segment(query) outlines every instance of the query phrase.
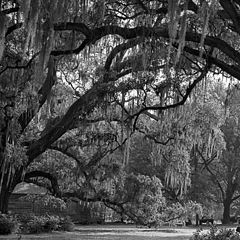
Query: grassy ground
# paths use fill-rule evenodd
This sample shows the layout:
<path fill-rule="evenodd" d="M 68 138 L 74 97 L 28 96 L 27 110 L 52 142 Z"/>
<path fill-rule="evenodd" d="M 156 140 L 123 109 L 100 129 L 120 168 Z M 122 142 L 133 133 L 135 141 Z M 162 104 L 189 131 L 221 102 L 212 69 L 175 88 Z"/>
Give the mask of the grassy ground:
<path fill-rule="evenodd" d="M 158 229 L 137 228 L 134 226 L 123 226 L 125 225 L 118 226 L 114 226 L 98 225 L 96 226 L 77 226 L 74 232 L 56 232 L 48 234 L 21 235 L 14 235 L 0 236 L 0 239 L 7 240 L 40 240 L 188 240 L 196 230 L 194 227 L 190 228 L 185 227 L 175 228 L 166 227 Z M 205 231 L 207 231 L 209 227 L 204 227 Z"/>
<path fill-rule="evenodd" d="M 99 234 L 93 235 L 81 235 L 74 233 L 54 233 L 50 234 L 30 235 L 22 235 L 20 239 L 20 236 L 13 235 L 2 237 L 0 237 L 0 239 L 7 239 L 11 240 L 15 239 L 15 240 L 19 239 L 24 240 L 71 240 L 188 240 L 190 236 L 171 236 L 167 237 L 151 236 L 152 235 L 148 236 L 147 235 L 143 236 L 139 235 L 140 236 L 134 235 L 111 235 L 113 234 L 105 235 L 97 235 Z"/>

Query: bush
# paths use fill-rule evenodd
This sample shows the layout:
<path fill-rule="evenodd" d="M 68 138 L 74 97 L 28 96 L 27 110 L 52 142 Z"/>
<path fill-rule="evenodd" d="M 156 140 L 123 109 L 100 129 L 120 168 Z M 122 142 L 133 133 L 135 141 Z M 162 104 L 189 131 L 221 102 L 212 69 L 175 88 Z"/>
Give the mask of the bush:
<path fill-rule="evenodd" d="M 58 229 L 59 227 L 60 222 L 60 218 L 57 216 L 47 216 L 46 219 L 44 227 L 44 230 L 47 232 L 53 231 Z"/>
<path fill-rule="evenodd" d="M 44 226 L 46 221 L 44 217 L 42 216 L 32 216 L 32 218 L 31 218 L 26 222 L 21 225 L 21 231 L 24 233 L 39 233 L 44 232 Z"/>
<path fill-rule="evenodd" d="M 212 226 L 208 233 L 202 233 L 202 230 L 198 230 L 190 239 L 191 240 L 239 240 L 240 238 L 240 237 L 239 233 L 232 229 L 228 229 L 224 228 L 225 229 L 219 229 L 215 226 Z"/>
<path fill-rule="evenodd" d="M 65 217 L 61 217 L 60 220 L 58 230 L 61 231 L 73 231 L 75 225 L 74 224 L 69 216 Z"/>
<path fill-rule="evenodd" d="M 18 226 L 18 223 L 16 219 L 12 216 L 7 215 L 3 214 L 0 214 L 0 234 L 10 234 L 17 230 Z"/>
<path fill-rule="evenodd" d="M 26 224 L 33 219 L 34 215 L 33 213 L 27 213 L 23 215 L 22 214 L 17 216 L 18 221 L 22 224 L 20 225 L 25 224 Z"/>
<path fill-rule="evenodd" d="M 41 216 L 37 216 L 32 214 L 33 215 L 20 216 L 19 219 L 21 223 L 21 227 L 20 228 L 22 233 L 31 233 L 29 234 L 38 233 L 42 233 L 51 232 L 55 230 L 62 231 L 71 231 L 74 229 L 74 225 L 70 217 L 62 217 L 50 215 Z"/>
<path fill-rule="evenodd" d="M 25 218 L 22 218 L 21 221 L 21 232 L 26 233 L 37 233 L 50 232 L 57 229 L 58 227 L 59 221 L 60 223 L 59 217 L 55 216 L 40 216 L 30 215 Z"/>

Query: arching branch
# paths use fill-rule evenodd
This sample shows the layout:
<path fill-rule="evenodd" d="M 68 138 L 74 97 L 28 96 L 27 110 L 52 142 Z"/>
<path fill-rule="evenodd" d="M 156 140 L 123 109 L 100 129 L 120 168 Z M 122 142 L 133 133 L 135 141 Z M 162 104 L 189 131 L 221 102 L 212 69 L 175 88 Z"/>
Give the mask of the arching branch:
<path fill-rule="evenodd" d="M 105 36 L 112 34 L 118 35 L 125 39 L 133 39 L 139 37 L 154 37 L 158 38 L 161 37 L 165 38 L 169 38 L 168 30 L 166 27 L 156 28 L 142 26 L 140 27 L 131 28 L 121 27 L 114 25 L 110 25 L 108 26 L 104 26 L 91 30 L 91 37 L 89 37 L 89 42 L 93 43 L 98 40 Z M 218 49 L 231 59 L 240 65 L 240 53 L 223 40 L 222 39 L 210 36 L 206 36 L 203 43 L 207 46 L 213 47 Z M 186 34 L 185 40 L 191 42 L 200 43 L 201 41 L 202 35 L 198 33 L 188 32 Z M 73 25 L 67 22 L 65 30 L 75 30 L 84 33 L 85 31 L 82 26 L 82 23 L 79 23 L 79 28 L 77 23 Z M 53 55 L 60 55 L 54 52 Z M 87 33 L 89 35 L 89 29 Z M 69 25 L 72 27 L 67 27 Z"/>
<path fill-rule="evenodd" d="M 114 58 L 115 58 L 117 54 L 123 51 L 133 47 L 137 45 L 138 44 L 144 40 L 142 39 L 138 38 L 136 39 L 132 39 L 125 43 L 119 45 L 114 48 L 109 55 L 105 63 L 105 66 L 104 67 L 106 71 L 109 71 L 110 69 L 110 67 Z"/>
<path fill-rule="evenodd" d="M 27 172 L 24 177 L 24 181 L 27 182 L 29 182 L 31 178 L 36 178 L 41 177 L 47 179 L 51 182 L 51 185 L 53 192 L 54 195 L 59 195 L 60 192 L 57 178 L 50 173 L 38 170 L 34 170 L 36 171 Z"/>

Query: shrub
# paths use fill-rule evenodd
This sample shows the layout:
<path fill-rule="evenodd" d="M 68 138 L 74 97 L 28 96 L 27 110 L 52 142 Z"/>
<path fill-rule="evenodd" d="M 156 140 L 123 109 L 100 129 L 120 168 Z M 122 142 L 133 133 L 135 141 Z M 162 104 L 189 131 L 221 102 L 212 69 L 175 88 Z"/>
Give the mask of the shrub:
<path fill-rule="evenodd" d="M 24 218 L 22 218 L 21 225 L 21 232 L 26 233 L 37 233 L 50 232 L 57 229 L 58 227 L 59 221 L 60 223 L 59 217 L 55 216 L 39 216 L 31 215 Z"/>
<path fill-rule="evenodd" d="M 44 232 L 45 218 L 42 216 L 33 216 L 31 220 L 30 218 L 29 221 L 21 226 L 23 228 L 21 228 L 24 233 L 39 233 Z"/>
<path fill-rule="evenodd" d="M 59 228 L 60 218 L 57 216 L 53 216 L 47 215 L 45 221 L 46 219 L 44 226 L 44 231 L 49 232 L 56 230 Z"/>
<path fill-rule="evenodd" d="M 10 234 L 17 230 L 18 226 L 18 223 L 16 219 L 12 216 L 7 215 L 3 214 L 0 214 L 0 234 Z"/>
<path fill-rule="evenodd" d="M 58 230 L 61 231 L 73 231 L 75 225 L 74 224 L 69 216 L 65 217 L 61 217 L 60 220 Z"/>
<path fill-rule="evenodd" d="M 34 203 L 34 205 L 40 208 L 51 209 L 60 210 L 58 211 L 65 209 L 66 207 L 66 202 L 61 199 L 48 194 L 44 195 L 29 194 L 20 198 L 22 199 L 20 200 L 27 201 L 33 203 Z"/>
<path fill-rule="evenodd" d="M 219 229 L 215 226 L 212 226 L 209 231 L 210 232 L 204 233 L 202 233 L 202 230 L 198 230 L 190 239 L 191 240 L 239 240 L 240 238 L 240 237 L 239 233 L 232 229 L 228 229 L 224 228 L 225 229 Z"/>
<path fill-rule="evenodd" d="M 22 214 L 17 216 L 18 221 L 22 224 L 27 224 L 32 218 L 33 220 L 34 214 L 32 213 L 27 213 L 23 215 Z"/>
<path fill-rule="evenodd" d="M 21 227 L 20 228 L 22 233 L 31 233 L 29 234 L 38 233 L 51 232 L 55 230 L 62 231 L 71 231 L 74 229 L 74 225 L 70 217 L 62 217 L 50 215 L 41 216 L 37 216 L 32 214 L 33 215 L 20 216 L 19 219 L 21 223 Z"/>

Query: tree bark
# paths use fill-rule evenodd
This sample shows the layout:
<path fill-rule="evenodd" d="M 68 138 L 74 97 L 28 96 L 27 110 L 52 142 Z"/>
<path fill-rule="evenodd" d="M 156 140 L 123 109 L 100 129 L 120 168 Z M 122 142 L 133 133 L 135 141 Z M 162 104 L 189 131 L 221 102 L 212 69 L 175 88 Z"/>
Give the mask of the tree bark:
<path fill-rule="evenodd" d="M 75 102 L 72 105 L 67 112 L 58 123 L 57 123 L 43 136 L 38 140 L 31 145 L 27 153 L 29 160 L 28 165 L 38 156 L 42 153 L 53 143 L 59 138 L 67 131 L 68 131 L 75 122 L 79 121 L 86 118 L 86 116 L 94 110 L 96 106 L 102 102 L 105 96 L 109 93 L 109 89 L 107 88 L 107 84 L 96 84 L 81 97 Z"/>
<path fill-rule="evenodd" d="M 199 216 L 197 212 L 196 217 L 196 224 L 194 225 L 199 226 Z"/>
<path fill-rule="evenodd" d="M 230 213 L 231 199 L 227 198 L 224 200 L 223 206 L 224 206 L 223 216 L 223 220 L 222 223 L 225 224 L 231 223 L 230 222 Z"/>
<path fill-rule="evenodd" d="M 11 194 L 9 191 L 9 188 L 8 187 L 4 185 L 1 190 L 0 193 L 0 212 L 6 214 L 8 213 L 9 198 Z"/>
<path fill-rule="evenodd" d="M 5 150 L 7 145 L 8 131 L 8 120 L 6 112 L 7 112 L 7 105 L 4 109 L 4 122 L 3 120 L 0 124 L 0 212 L 5 213 L 9 212 L 8 211 L 9 190 L 9 170 L 7 169 L 8 165 L 5 158 Z"/>
<path fill-rule="evenodd" d="M 21 168 L 15 171 L 15 173 L 12 173 L 11 170 L 11 166 L 9 163 L 7 167 L 5 167 L 5 171 L 1 171 L 0 174 L 0 179 L 2 179 L 2 181 L 0 187 L 0 213 L 4 213 L 4 214 L 8 213 L 8 209 L 9 201 L 11 195 L 16 185 L 22 181 L 22 178 L 23 168 Z"/>
<path fill-rule="evenodd" d="M 5 164 L 8 166 L 3 167 L 3 171 L 0 172 L 0 177 L 1 181 L 0 188 L 0 212 L 5 214 L 8 213 L 8 208 L 9 198 L 11 194 L 11 182 L 12 182 L 10 178 L 11 178 L 10 173 L 11 175 L 10 169 L 8 168 L 10 168 L 9 164 Z M 4 161 L 3 158 L 2 160 Z"/>
<path fill-rule="evenodd" d="M 225 197 L 223 203 L 224 210 L 223 211 L 223 219 L 222 223 L 225 224 L 229 224 L 230 222 L 230 213 L 231 205 L 233 201 L 233 195 L 235 191 L 235 189 L 234 185 L 231 180 L 232 179 L 231 176 L 228 180 L 228 184 L 227 185 Z"/>

